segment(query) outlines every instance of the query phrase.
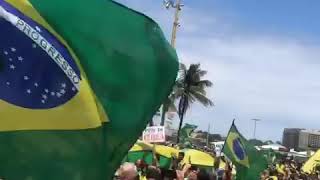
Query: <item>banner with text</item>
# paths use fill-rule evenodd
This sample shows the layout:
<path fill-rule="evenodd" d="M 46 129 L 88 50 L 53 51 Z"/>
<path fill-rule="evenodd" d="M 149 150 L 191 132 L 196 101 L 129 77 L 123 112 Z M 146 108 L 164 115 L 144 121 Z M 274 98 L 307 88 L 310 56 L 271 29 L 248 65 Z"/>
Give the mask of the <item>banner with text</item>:
<path fill-rule="evenodd" d="M 146 142 L 165 142 L 165 130 L 164 126 L 154 126 L 150 127 L 147 127 L 143 132 L 143 141 Z"/>

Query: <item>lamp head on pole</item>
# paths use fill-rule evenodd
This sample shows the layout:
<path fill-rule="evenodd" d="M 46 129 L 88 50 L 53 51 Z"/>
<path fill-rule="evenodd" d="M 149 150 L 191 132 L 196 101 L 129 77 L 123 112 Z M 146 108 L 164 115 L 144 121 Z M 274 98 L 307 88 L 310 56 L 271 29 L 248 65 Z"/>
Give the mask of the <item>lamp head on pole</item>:
<path fill-rule="evenodd" d="M 250 120 L 257 121 L 261 121 L 261 119 L 252 119 Z"/>
<path fill-rule="evenodd" d="M 169 10 L 169 8 L 174 6 L 174 2 L 171 0 L 163 0 L 163 3 L 167 10 L 168 8 Z"/>

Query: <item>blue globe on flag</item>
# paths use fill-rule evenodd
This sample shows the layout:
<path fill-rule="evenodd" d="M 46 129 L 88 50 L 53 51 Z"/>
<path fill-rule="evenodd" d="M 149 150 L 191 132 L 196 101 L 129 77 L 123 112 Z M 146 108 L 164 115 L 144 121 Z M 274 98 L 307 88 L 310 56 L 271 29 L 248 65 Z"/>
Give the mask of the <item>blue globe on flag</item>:
<path fill-rule="evenodd" d="M 245 150 L 244 149 L 239 138 L 235 138 L 232 143 L 233 146 L 232 147 L 234 152 L 236 156 L 239 160 L 244 160 L 246 156 Z"/>
<path fill-rule="evenodd" d="M 6 10 L 0 8 L 0 37 L 1 41 L 0 46 L 0 99 L 17 106 L 32 109 L 43 109 L 54 108 L 67 102 L 73 98 L 78 92 L 80 80 L 80 70 L 66 47 L 53 35 L 43 27 L 6 3 L 3 4 Z"/>

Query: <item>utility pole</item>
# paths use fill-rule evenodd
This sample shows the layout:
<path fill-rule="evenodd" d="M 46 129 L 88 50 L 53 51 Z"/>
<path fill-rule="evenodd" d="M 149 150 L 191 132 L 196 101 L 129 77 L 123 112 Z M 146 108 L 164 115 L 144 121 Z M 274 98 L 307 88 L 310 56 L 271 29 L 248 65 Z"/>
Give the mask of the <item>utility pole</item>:
<path fill-rule="evenodd" d="M 253 139 L 256 139 L 256 123 L 259 121 L 261 121 L 261 119 L 252 119 L 250 120 L 254 121 L 254 128 L 253 135 Z"/>
<path fill-rule="evenodd" d="M 174 49 L 175 48 L 176 42 L 176 36 L 178 27 L 180 26 L 179 21 L 179 16 L 181 9 L 182 11 L 183 3 L 182 5 L 181 0 L 175 0 L 175 3 L 174 0 L 163 0 L 163 3 L 166 8 L 166 9 L 173 8 L 175 9 L 174 20 L 172 30 L 171 41 L 171 45 Z M 177 142 L 179 142 L 179 129 L 178 132 Z M 163 114 L 165 117 L 166 113 L 166 112 L 164 112 Z M 163 108 L 163 104 L 162 106 L 162 110 L 164 110 Z"/>
<path fill-rule="evenodd" d="M 175 9 L 175 12 L 173 25 L 171 39 L 171 43 L 172 47 L 176 48 L 175 47 L 176 43 L 176 38 L 177 30 L 180 25 L 179 22 L 179 18 L 180 12 L 183 6 L 183 3 L 182 5 L 181 0 L 176 0 L 174 3 L 173 0 L 165 0 L 163 1 L 166 8 L 169 9 L 171 7 Z"/>
<path fill-rule="evenodd" d="M 175 48 L 176 40 L 176 36 L 178 27 L 180 26 L 179 21 L 179 15 L 181 10 L 183 6 L 183 4 L 181 4 L 181 0 L 175 0 L 175 2 L 172 0 L 163 0 L 163 3 L 166 8 L 166 9 L 173 8 L 175 9 L 175 12 L 173 25 L 171 39 L 171 45 L 174 49 Z M 162 118 L 166 119 L 166 114 L 167 112 L 162 112 Z M 164 111 L 164 108 L 162 104 L 161 110 Z"/>
<path fill-rule="evenodd" d="M 208 125 L 207 138 L 207 146 L 209 149 L 209 143 L 210 129 L 210 122 Z"/>

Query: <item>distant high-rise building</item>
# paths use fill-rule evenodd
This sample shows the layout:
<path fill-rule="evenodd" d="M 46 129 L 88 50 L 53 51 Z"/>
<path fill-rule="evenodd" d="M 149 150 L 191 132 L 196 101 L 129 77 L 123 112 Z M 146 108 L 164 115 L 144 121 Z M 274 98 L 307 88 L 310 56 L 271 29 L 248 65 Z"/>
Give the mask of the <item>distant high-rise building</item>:
<path fill-rule="evenodd" d="M 306 149 L 304 150 L 311 149 L 316 149 L 320 148 L 320 131 L 318 130 L 301 130 L 299 137 L 299 148 L 302 149 Z"/>
<path fill-rule="evenodd" d="M 303 130 L 304 129 L 296 128 L 285 128 L 283 134 L 282 144 L 289 149 L 293 149 L 297 150 L 299 146 L 299 135 L 301 130 Z"/>
<path fill-rule="evenodd" d="M 290 149 L 301 150 L 319 149 L 320 147 L 320 130 L 310 130 L 295 128 L 285 128 L 283 134 L 283 145 L 288 148 Z"/>

